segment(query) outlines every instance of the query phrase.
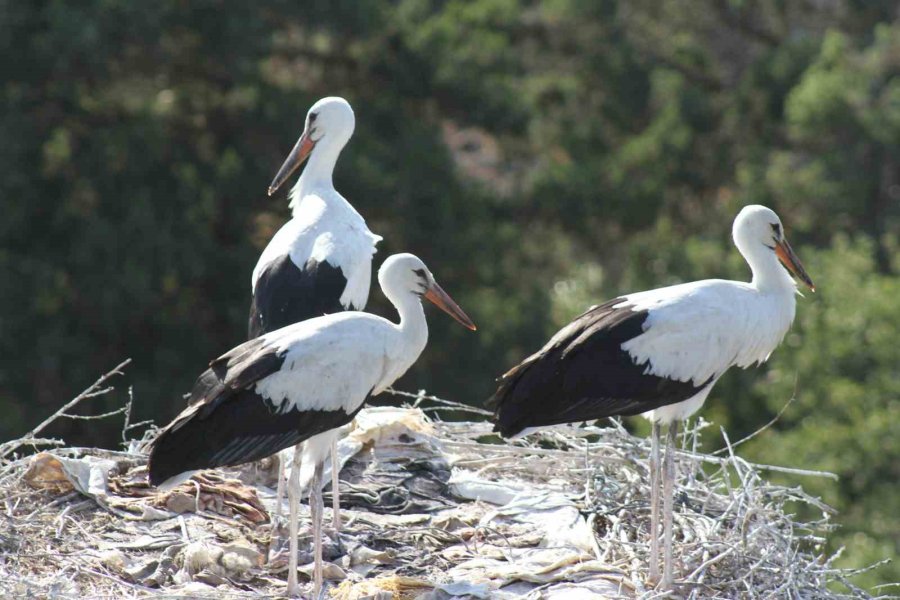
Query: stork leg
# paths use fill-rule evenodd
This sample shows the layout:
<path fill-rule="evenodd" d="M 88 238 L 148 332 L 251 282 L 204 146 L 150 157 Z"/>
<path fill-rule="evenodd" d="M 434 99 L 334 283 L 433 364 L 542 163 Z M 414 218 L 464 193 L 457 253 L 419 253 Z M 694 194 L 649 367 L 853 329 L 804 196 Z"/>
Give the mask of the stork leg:
<path fill-rule="evenodd" d="M 268 560 L 271 561 L 273 557 L 273 552 L 277 549 L 280 536 L 279 532 L 282 513 L 282 502 L 285 491 L 285 462 L 280 452 L 275 455 L 278 462 L 277 469 L 277 483 L 274 513 L 272 517 L 272 533 L 270 537 L 268 552 Z"/>
<path fill-rule="evenodd" d="M 668 437 L 665 458 L 664 521 L 665 532 L 664 537 L 664 569 L 662 583 L 663 590 L 671 590 L 673 582 L 673 515 L 675 468 L 674 457 L 679 424 L 676 419 L 668 427 Z"/>
<path fill-rule="evenodd" d="M 322 490 L 323 466 L 321 462 L 316 465 L 311 485 L 310 496 L 310 506 L 313 511 L 312 517 L 313 521 L 314 559 L 314 578 L 313 576 L 314 587 L 312 599 L 318 600 L 321 594 L 323 585 L 322 542 L 322 524 L 324 509 Z"/>
<path fill-rule="evenodd" d="M 332 469 L 332 522 L 335 534 L 339 534 L 341 527 L 340 504 L 339 485 L 340 467 L 338 453 L 337 454 L 338 442 L 336 436 L 332 441 L 331 449 Z"/>
<path fill-rule="evenodd" d="M 302 454 L 302 444 L 298 444 L 294 449 L 294 453 L 288 490 L 290 521 L 290 550 L 288 570 L 287 597 L 300 597 L 300 591 L 297 579 L 298 557 L 298 538 L 300 490 L 300 470 Z"/>
<path fill-rule="evenodd" d="M 659 525 L 660 493 L 660 425 L 658 421 L 652 421 L 650 471 L 651 497 L 650 553 L 648 581 L 654 585 L 659 581 Z"/>
<path fill-rule="evenodd" d="M 282 502 L 285 492 L 285 481 L 286 465 L 282 453 L 280 452 L 276 454 L 277 462 L 278 460 L 277 473 L 276 502 L 274 517 L 279 520 L 283 511 Z"/>

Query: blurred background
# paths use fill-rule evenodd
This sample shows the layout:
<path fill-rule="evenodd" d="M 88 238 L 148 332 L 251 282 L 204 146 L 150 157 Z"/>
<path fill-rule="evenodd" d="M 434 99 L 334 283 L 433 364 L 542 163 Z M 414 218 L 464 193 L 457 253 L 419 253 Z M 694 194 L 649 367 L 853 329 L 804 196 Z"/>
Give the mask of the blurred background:
<path fill-rule="evenodd" d="M 431 343 L 399 387 L 478 405 L 490 394 L 494 378 L 543 343 L 555 329 L 591 304 L 622 293 L 705 277 L 748 278 L 750 273 L 729 239 L 732 219 L 743 205 L 760 202 L 776 210 L 820 291 L 799 299 L 796 325 L 766 366 L 723 377 L 701 414 L 737 439 L 764 425 L 795 397 L 775 426 L 740 449 L 749 460 L 838 473 L 841 481 L 805 477 L 795 481 L 840 510 L 830 550 L 845 546 L 843 565 L 863 565 L 898 554 L 900 546 L 900 343 L 900 26 L 898 2 L 871 0 L 612 0 L 342 1 L 242 3 L 162 0 L 152 3 L 109 0 L 1 2 L 0 45 L 4 59 L 0 96 L 0 440 L 21 435 L 127 356 L 135 359 L 113 395 L 78 410 L 97 411 L 121 405 L 132 386 L 138 418 L 167 423 L 207 361 L 244 340 L 252 268 L 265 244 L 289 215 L 285 192 L 267 198 L 266 187 L 301 132 L 307 108 L 322 95 L 343 95 L 357 111 L 357 131 L 338 163 L 335 184 L 384 239 L 374 265 L 397 250 L 417 253 L 481 328 L 475 335 L 430 310 Z M 72 443 L 115 447 L 121 422 L 59 422 L 50 432 Z M 900 564 L 861 575 L 855 583 L 867 587 L 900 580 Z M 369 309 L 392 318 L 392 311 L 374 285 Z M 717 427 L 707 430 L 708 451 L 722 445 Z"/>

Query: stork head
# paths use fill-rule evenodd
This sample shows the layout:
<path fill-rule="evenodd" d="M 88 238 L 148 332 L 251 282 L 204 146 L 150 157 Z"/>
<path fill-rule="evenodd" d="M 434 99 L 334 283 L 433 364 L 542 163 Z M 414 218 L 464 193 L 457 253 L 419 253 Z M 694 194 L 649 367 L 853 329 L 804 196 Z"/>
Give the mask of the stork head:
<path fill-rule="evenodd" d="M 765 206 L 757 205 L 748 205 L 741 210 L 734 221 L 732 234 L 735 244 L 753 266 L 753 257 L 773 253 L 785 268 L 814 292 L 816 287 L 787 240 L 781 220 L 775 212 Z"/>
<path fill-rule="evenodd" d="M 355 128 L 355 117 L 351 106 L 345 99 L 338 97 L 326 97 L 316 102 L 308 111 L 303 132 L 293 149 L 277 173 L 268 190 L 269 195 L 275 193 L 292 174 L 296 171 L 319 143 L 325 143 L 337 147 L 339 152 L 351 137 Z"/>
<path fill-rule="evenodd" d="M 412 294 L 427 299 L 464 326 L 471 330 L 476 330 L 476 326 L 466 314 L 446 292 L 436 282 L 432 274 L 423 262 L 417 257 L 408 253 L 394 254 L 386 259 L 379 270 L 378 276 L 380 285 L 387 296 L 393 300 L 403 294 Z"/>

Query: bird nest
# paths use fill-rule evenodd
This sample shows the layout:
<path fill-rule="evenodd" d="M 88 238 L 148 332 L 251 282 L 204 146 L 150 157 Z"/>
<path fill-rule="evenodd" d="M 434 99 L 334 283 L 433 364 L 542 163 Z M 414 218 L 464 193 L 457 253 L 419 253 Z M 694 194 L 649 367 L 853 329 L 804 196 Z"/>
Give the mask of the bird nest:
<path fill-rule="evenodd" d="M 345 525 L 338 537 L 329 531 L 325 545 L 327 597 L 340 599 L 551 598 L 664 598 L 646 582 L 649 508 L 648 441 L 631 435 L 613 421 L 610 427 L 558 427 L 510 444 L 492 435 L 487 422 L 444 422 L 433 416 L 443 409 L 464 410 L 462 406 L 419 395 L 412 407 L 363 409 L 340 443 L 342 512 Z M 270 459 L 238 469 L 202 473 L 174 490 L 162 493 L 146 484 L 146 460 L 140 441 L 129 443 L 127 452 L 61 447 L 28 456 L 9 455 L 0 465 L 0 494 L 4 524 L 0 531 L 0 595 L 4 598 L 283 598 L 286 576 L 285 521 L 274 516 L 275 461 Z M 776 467 L 751 464 L 732 452 L 712 456 L 696 452 L 703 422 L 681 435 L 675 505 L 676 595 L 691 598 L 872 598 L 848 581 L 856 572 L 839 569 L 823 547 L 833 526 L 831 509 L 799 488 L 770 484 L 763 475 Z M 301 508 L 301 570 L 309 577 L 312 561 L 308 510 Z M 801 477 L 827 474 L 780 469 Z M 797 514 L 816 514 L 814 519 L 800 519 Z"/>

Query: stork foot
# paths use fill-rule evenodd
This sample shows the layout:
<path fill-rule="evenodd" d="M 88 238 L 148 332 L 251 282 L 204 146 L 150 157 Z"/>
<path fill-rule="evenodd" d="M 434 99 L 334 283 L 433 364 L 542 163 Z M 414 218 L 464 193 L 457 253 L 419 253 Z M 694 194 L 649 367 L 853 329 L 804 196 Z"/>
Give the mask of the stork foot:
<path fill-rule="evenodd" d="M 286 592 L 286 596 L 290 598 L 301 598 L 301 593 L 299 584 L 295 582 L 288 584 Z"/>

